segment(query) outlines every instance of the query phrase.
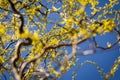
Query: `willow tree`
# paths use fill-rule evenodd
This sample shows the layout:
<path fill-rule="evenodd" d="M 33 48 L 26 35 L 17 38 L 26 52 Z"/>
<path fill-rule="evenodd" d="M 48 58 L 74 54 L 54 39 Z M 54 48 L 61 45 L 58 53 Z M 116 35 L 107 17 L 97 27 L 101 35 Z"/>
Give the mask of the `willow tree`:
<path fill-rule="evenodd" d="M 10 79 L 21 80 L 39 79 L 44 80 L 54 80 L 58 78 L 71 68 L 75 63 L 76 65 L 76 58 L 78 51 L 78 49 L 82 50 L 82 47 L 78 46 L 82 44 L 80 43 L 84 43 L 88 40 L 92 40 L 93 43 L 92 46 L 95 46 L 88 51 L 81 51 L 81 54 L 85 55 L 93 53 L 97 48 L 104 49 L 102 50 L 110 49 L 114 46 L 119 44 L 120 38 L 120 10 L 118 9 L 114 9 L 114 6 L 119 6 L 119 3 L 120 4 L 118 0 L 109 0 L 104 6 L 100 6 L 100 1 L 96 0 L 45 0 L 47 1 L 41 0 L 0 0 L 0 72 L 2 76 L 6 78 L 5 75 L 7 74 L 3 71 L 8 71 L 10 76 Z M 100 35 L 101 36 L 106 35 L 106 33 L 116 33 L 118 38 L 114 43 L 106 43 L 108 47 L 103 47 L 98 44 L 96 40 L 96 36 Z M 103 75 L 103 79 L 107 80 L 112 76 L 114 75 L 117 69 L 120 64 L 120 58 L 118 58 L 115 62 L 109 73 Z M 87 61 L 83 62 L 85 63 L 87 62 L 95 65 L 98 70 L 98 72 L 102 74 L 102 70 L 100 69 L 98 67 L 95 62 Z M 71 50 L 68 50 L 67 47 L 71 47 Z"/>

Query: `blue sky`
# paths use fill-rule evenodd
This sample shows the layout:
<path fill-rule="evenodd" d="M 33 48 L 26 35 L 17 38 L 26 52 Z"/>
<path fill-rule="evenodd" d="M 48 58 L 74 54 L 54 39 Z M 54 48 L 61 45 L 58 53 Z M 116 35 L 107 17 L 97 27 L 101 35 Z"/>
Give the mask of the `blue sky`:
<path fill-rule="evenodd" d="M 78 68 L 78 65 L 84 61 L 86 60 L 90 60 L 97 63 L 99 67 L 103 69 L 103 72 L 108 73 L 112 67 L 112 66 L 117 58 L 118 58 L 119 55 L 120 57 L 120 48 L 118 44 L 116 47 L 115 45 L 112 49 L 108 50 L 105 51 L 105 50 L 100 51 L 91 55 L 83 56 L 79 56 L 79 58 L 78 56 L 79 60 L 76 64 L 76 66 L 73 66 L 66 74 L 62 76 L 59 80 L 72 80 L 72 72 L 76 69 L 77 69 L 77 73 L 76 80 L 103 80 L 103 79 L 100 75 L 97 70 L 94 66 L 95 65 L 88 64 L 88 63 L 83 66 L 80 68 Z M 102 36 L 97 36 L 97 40 L 101 46 L 105 46 L 107 41 L 111 42 L 111 43 L 115 41 L 116 39 L 116 34 L 114 33 L 107 33 L 106 35 Z M 110 80 L 120 80 L 120 66 L 115 74 L 115 76 L 111 77 Z M 87 42 L 81 45 L 84 47 L 88 46 L 86 44 Z"/>
<path fill-rule="evenodd" d="M 86 64 L 80 68 L 78 68 L 78 65 L 84 61 L 86 60 L 90 60 L 97 63 L 98 64 L 100 68 L 102 68 L 105 73 L 108 73 L 112 67 L 112 66 L 114 63 L 114 62 L 118 57 L 119 55 L 120 57 L 120 48 L 118 44 L 117 46 L 113 47 L 113 49 L 105 51 L 104 50 L 91 55 L 83 56 L 78 56 L 79 59 L 77 63 L 76 62 L 76 66 L 73 66 L 69 71 L 65 73 L 66 74 L 62 76 L 57 80 L 72 80 L 72 73 L 76 68 L 77 72 L 76 80 L 103 80 L 98 72 L 94 66 L 95 65 L 87 64 Z M 106 46 L 106 42 L 110 41 L 108 42 L 113 43 L 115 41 L 116 41 L 117 38 L 115 33 L 107 33 L 106 35 L 102 36 L 98 35 L 100 36 L 97 36 L 97 40 L 100 45 L 102 46 Z M 110 80 L 120 80 L 120 66 L 115 74 L 115 76 L 110 78 Z M 102 6 L 106 3 L 108 3 L 108 0 L 98 0 L 100 1 L 100 5 L 98 6 Z M 89 42 L 87 42 L 83 44 L 80 45 L 85 48 L 88 47 L 87 43 Z M 49 16 L 56 18 L 59 17 L 53 14 Z M 115 9 L 119 9 L 120 11 L 120 7 L 117 6 L 113 9 L 117 10 Z M 58 7 L 61 5 L 55 5 Z M 71 47 L 68 52 L 71 51 Z M 48 27 L 51 26 L 53 25 L 48 25 Z M 88 11 L 87 11 L 88 13 L 90 12 Z M 50 6 L 52 5 L 47 5 Z"/>
<path fill-rule="evenodd" d="M 87 64 L 86 64 L 80 68 L 77 68 L 78 65 L 84 61 L 86 60 L 90 60 L 97 63 L 100 68 L 102 68 L 105 73 L 108 73 L 112 67 L 112 66 L 117 58 L 120 56 L 120 46 L 118 45 L 114 47 L 110 50 L 105 51 L 103 50 L 94 54 L 85 56 L 81 56 L 77 57 L 79 58 L 79 60 L 76 65 L 76 66 L 73 66 L 68 72 L 67 71 L 65 75 L 61 76 L 62 77 L 58 79 L 61 80 L 72 80 L 72 73 L 76 68 L 77 70 L 77 75 L 75 80 L 103 80 L 103 79 L 100 75 L 97 70 L 94 66 L 95 65 Z M 117 37 L 116 38 L 116 33 L 107 33 L 106 35 L 100 36 L 101 35 L 97 36 L 97 41 L 99 45 L 100 43 L 100 45 L 105 47 L 107 42 L 108 42 L 112 43 L 116 41 Z M 120 67 L 119 67 L 114 76 L 109 79 L 110 80 L 120 80 Z M 100 2 L 99 6 L 103 6 L 106 4 L 104 3 L 108 3 L 108 0 L 99 0 Z M 115 6 L 113 10 L 120 10 L 120 6 Z M 87 42 L 81 45 L 84 47 L 88 46 L 87 45 Z M 87 12 L 89 13 L 90 11 L 88 10 Z"/>

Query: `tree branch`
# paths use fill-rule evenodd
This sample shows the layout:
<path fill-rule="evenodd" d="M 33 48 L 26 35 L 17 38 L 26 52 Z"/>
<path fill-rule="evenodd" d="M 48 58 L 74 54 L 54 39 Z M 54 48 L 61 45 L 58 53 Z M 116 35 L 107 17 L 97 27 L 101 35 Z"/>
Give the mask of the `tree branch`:
<path fill-rule="evenodd" d="M 4 48 L 7 49 L 13 44 L 19 40 L 14 41 L 10 40 L 12 41 Z"/>
<path fill-rule="evenodd" d="M 26 42 L 18 41 L 18 43 L 16 45 L 16 49 L 15 50 L 16 54 L 12 59 L 13 72 L 17 80 L 21 80 L 22 75 L 19 75 L 19 73 L 18 68 L 16 63 L 18 60 L 20 56 L 20 49 L 22 46 L 26 46 L 31 45 L 32 41 L 30 38 L 25 39 L 28 41 Z"/>
<path fill-rule="evenodd" d="M 98 48 L 105 50 L 110 49 L 117 44 L 120 40 L 119 38 L 116 42 L 114 42 L 110 47 L 106 47 L 98 46 L 97 42 L 94 36 L 93 39 L 93 40 L 95 44 L 95 47 Z"/>
<path fill-rule="evenodd" d="M 11 7 L 14 12 L 15 13 L 19 15 L 20 16 L 19 19 L 21 20 L 21 24 L 19 28 L 20 33 L 23 33 L 24 32 L 23 28 L 24 24 L 24 18 L 22 14 L 18 11 L 17 10 L 15 7 L 14 3 L 10 0 L 7 1 L 10 3 Z"/>

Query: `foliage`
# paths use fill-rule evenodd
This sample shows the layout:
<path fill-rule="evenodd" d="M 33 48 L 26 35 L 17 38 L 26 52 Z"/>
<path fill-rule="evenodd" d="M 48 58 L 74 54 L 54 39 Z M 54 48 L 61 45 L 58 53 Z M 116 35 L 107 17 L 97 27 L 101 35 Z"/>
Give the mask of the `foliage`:
<path fill-rule="evenodd" d="M 0 66 L 1 74 L 4 75 L 4 71 L 8 71 L 11 76 L 11 80 L 13 77 L 12 78 L 13 74 L 16 80 L 27 80 L 37 78 L 45 80 L 48 79 L 56 79 L 58 78 L 71 68 L 72 66 L 76 64 L 76 60 L 77 60 L 76 56 L 79 46 L 79 44 L 84 43 L 88 40 L 93 40 L 94 44 L 91 45 L 95 46 L 95 48 L 90 50 L 93 52 L 88 51 L 87 53 L 82 52 L 83 55 L 94 53 L 94 49 L 98 48 L 106 50 L 111 48 L 118 44 L 120 40 L 120 33 L 119 29 L 120 23 L 120 10 L 114 10 L 114 6 L 118 6 L 119 2 L 118 0 L 109 0 L 109 3 L 107 3 L 103 6 L 100 6 L 100 1 L 96 0 L 49 0 L 45 1 L 39 0 L 1 0 L 0 3 Z M 103 47 L 99 46 L 96 40 L 96 36 L 100 35 L 102 36 L 106 34 L 107 33 L 117 33 L 118 40 L 112 44 L 108 42 L 106 47 Z M 114 75 L 117 69 L 120 64 L 120 58 L 118 58 L 111 69 L 109 73 L 102 76 L 106 80 L 107 80 L 112 76 Z M 85 63 L 87 62 L 96 65 L 96 63 L 90 61 L 86 61 Z M 71 47 L 71 52 L 68 51 L 67 47 Z M 97 65 L 98 72 L 102 74 L 101 70 L 98 69 Z M 86 11 L 90 9 L 90 12 Z"/>

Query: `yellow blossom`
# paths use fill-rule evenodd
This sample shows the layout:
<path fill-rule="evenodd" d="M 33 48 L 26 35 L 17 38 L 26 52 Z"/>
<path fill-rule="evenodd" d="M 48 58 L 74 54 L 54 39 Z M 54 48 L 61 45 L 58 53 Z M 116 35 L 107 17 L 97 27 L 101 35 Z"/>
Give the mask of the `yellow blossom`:
<path fill-rule="evenodd" d="M 0 24 L 0 35 L 5 33 L 5 27 L 4 26 Z"/>
<path fill-rule="evenodd" d="M 38 32 L 36 31 L 35 31 L 32 38 L 33 40 L 38 41 L 40 37 Z"/>
<path fill-rule="evenodd" d="M 115 73 L 119 65 L 118 64 L 114 64 L 114 65 L 110 72 L 110 75 L 114 76 Z"/>
<path fill-rule="evenodd" d="M 64 71 L 65 69 L 64 65 L 63 67 L 62 65 L 60 68 L 61 71 Z"/>
<path fill-rule="evenodd" d="M 81 16 L 79 15 L 85 12 L 85 6 L 82 6 L 80 9 L 75 11 L 74 16 Z"/>
<path fill-rule="evenodd" d="M 55 74 L 57 78 L 60 77 L 60 72 L 59 72 L 52 68 L 49 68 L 49 71 L 54 74 Z"/>
<path fill-rule="evenodd" d="M 1 55 L 0 58 L 0 64 L 5 62 L 5 60 Z"/>
<path fill-rule="evenodd" d="M 103 29 L 105 32 L 109 32 L 112 31 L 115 26 L 114 19 L 106 19 L 108 20 L 104 20 L 103 23 Z"/>
<path fill-rule="evenodd" d="M 55 11 L 57 11 L 61 9 L 59 8 L 54 7 L 56 6 L 52 6 L 52 10 Z"/>
<path fill-rule="evenodd" d="M 79 31 L 78 35 L 81 36 L 86 35 L 87 34 L 87 30 L 82 28 L 80 28 Z"/>
<path fill-rule="evenodd" d="M 60 41 L 55 38 L 51 39 L 51 41 L 49 43 L 49 45 L 55 45 L 59 43 L 59 42 Z"/>
<path fill-rule="evenodd" d="M 16 38 L 24 39 L 28 38 L 29 34 L 29 30 L 27 28 L 26 31 L 20 34 L 19 30 L 16 30 L 15 35 L 18 37 Z"/>
<path fill-rule="evenodd" d="M 90 5 L 91 3 L 92 8 L 93 10 L 95 6 L 99 3 L 98 0 L 89 0 Z"/>
<path fill-rule="evenodd" d="M 54 53 L 51 55 L 53 59 L 54 57 L 55 59 L 56 55 Z"/>
<path fill-rule="evenodd" d="M 34 71 L 33 68 L 30 68 L 29 71 L 31 73 Z"/>
<path fill-rule="evenodd" d="M 70 7 L 73 8 L 74 6 L 74 0 L 68 0 Z"/>
<path fill-rule="evenodd" d="M 107 42 L 107 46 L 108 48 L 111 47 L 111 43 Z"/>
<path fill-rule="evenodd" d="M 78 0 L 78 2 L 82 5 L 87 5 L 88 4 L 88 0 Z"/>

